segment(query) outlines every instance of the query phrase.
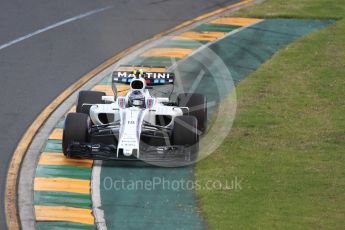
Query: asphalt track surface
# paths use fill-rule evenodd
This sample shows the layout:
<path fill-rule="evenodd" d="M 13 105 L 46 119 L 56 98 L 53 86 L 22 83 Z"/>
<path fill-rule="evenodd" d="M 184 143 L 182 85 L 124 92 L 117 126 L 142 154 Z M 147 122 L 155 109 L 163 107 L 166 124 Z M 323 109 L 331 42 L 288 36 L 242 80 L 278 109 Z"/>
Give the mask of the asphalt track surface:
<path fill-rule="evenodd" d="M 18 142 L 25 131 L 41 111 L 66 88 L 92 69 L 115 54 L 143 40 L 147 39 L 184 21 L 205 13 L 238 1 L 238 0 L 144 0 L 137 1 L 131 0 L 105 1 L 77 0 L 62 0 L 58 1 L 44 0 L 1 0 L 0 5 L 0 47 L 19 38 L 23 39 L 0 49 L 0 160 L 2 164 L 0 171 L 0 189 L 1 196 L 0 203 L 1 207 L 0 222 L 1 226 L 5 226 L 4 199 L 5 184 L 8 166 L 13 152 Z M 77 16 L 103 8 L 107 9 L 78 19 Z M 26 38 L 22 37 L 44 28 L 47 29 Z M 74 19 L 59 26 L 55 24 L 70 18 Z M 57 26 L 48 30 L 51 25 Z"/>

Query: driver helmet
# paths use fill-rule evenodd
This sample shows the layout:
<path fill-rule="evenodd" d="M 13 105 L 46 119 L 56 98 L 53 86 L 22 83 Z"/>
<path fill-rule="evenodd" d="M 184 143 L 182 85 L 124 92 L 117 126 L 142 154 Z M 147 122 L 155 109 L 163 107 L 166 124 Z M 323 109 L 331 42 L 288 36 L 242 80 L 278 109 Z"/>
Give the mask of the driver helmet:
<path fill-rule="evenodd" d="M 138 107 L 143 108 L 145 105 L 145 97 L 143 93 L 139 90 L 133 90 L 135 91 L 131 92 L 128 98 L 128 104 L 131 108 L 133 105 L 134 107 Z"/>

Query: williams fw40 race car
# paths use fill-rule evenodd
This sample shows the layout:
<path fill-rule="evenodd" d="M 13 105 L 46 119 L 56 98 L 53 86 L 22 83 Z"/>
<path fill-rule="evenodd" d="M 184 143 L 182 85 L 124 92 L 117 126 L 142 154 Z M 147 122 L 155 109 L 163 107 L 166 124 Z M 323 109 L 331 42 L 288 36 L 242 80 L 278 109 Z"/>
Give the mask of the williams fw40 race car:
<path fill-rule="evenodd" d="M 174 84 L 175 78 L 173 73 L 144 72 L 140 70 L 131 72 L 122 71 L 114 71 L 112 75 L 112 88 L 115 96 L 106 96 L 104 92 L 90 91 L 80 91 L 77 101 L 76 113 L 69 113 L 66 118 L 63 133 L 63 152 L 66 157 L 71 158 L 106 160 L 140 160 L 148 162 L 168 162 L 174 165 L 180 163 L 193 162 L 198 158 L 199 136 L 205 131 L 207 124 L 207 105 L 206 96 L 199 94 L 187 93 L 179 94 L 176 101 L 170 101 L 168 97 L 152 97 L 149 90 L 155 87 Z M 116 83 L 129 84 L 128 93 L 124 96 L 118 96 Z"/>

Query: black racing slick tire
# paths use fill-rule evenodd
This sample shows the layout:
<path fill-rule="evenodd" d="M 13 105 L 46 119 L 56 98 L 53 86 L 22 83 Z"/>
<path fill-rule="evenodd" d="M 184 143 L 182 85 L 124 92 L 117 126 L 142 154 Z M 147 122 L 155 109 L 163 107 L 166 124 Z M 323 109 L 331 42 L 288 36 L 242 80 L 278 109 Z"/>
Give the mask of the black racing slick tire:
<path fill-rule="evenodd" d="M 89 115 L 90 110 L 90 106 L 88 105 L 83 105 L 86 104 L 102 104 L 102 96 L 106 96 L 107 95 L 103 92 L 95 91 L 80 91 L 78 95 L 76 111 L 78 113 L 84 113 Z"/>
<path fill-rule="evenodd" d="M 190 109 L 189 114 L 191 116 L 195 116 L 198 121 L 198 130 L 202 132 L 206 131 L 207 125 L 207 100 L 205 96 L 201 94 L 189 93 L 182 93 L 184 94 L 179 94 L 177 98 L 177 103 L 179 107 L 187 107 Z"/>
<path fill-rule="evenodd" d="M 66 116 L 63 133 L 63 138 L 62 142 L 63 152 L 66 157 L 73 157 L 68 154 L 68 146 L 73 142 L 89 142 L 90 137 L 91 123 L 90 117 L 86 114 L 82 113 L 70 113 Z"/>
<path fill-rule="evenodd" d="M 199 146 L 198 122 L 194 116 L 177 116 L 174 120 L 174 124 L 172 132 L 172 141 L 174 145 L 176 145 L 189 146 L 189 147 L 191 151 L 191 160 L 194 161 L 197 159 Z"/>

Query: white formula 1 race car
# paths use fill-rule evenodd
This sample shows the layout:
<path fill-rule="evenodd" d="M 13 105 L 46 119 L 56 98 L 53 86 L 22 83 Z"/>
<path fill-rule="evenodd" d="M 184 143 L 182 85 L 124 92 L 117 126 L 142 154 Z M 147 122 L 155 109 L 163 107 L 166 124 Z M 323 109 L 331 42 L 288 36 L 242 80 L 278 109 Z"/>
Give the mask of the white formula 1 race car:
<path fill-rule="evenodd" d="M 145 73 L 141 70 L 129 72 L 114 71 L 112 75 L 112 88 L 115 96 L 106 96 L 104 92 L 90 91 L 81 91 L 78 96 L 76 112 L 67 114 L 63 132 L 63 152 L 66 157 L 73 158 L 107 160 L 142 160 L 148 162 L 192 162 L 197 160 L 199 144 L 199 135 L 205 131 L 207 124 L 207 105 L 206 96 L 199 94 L 187 93 L 179 94 L 175 103 L 168 98 L 151 96 L 149 89 L 161 85 L 174 84 L 175 78 L 174 73 L 161 73 L 155 72 Z M 129 84 L 128 93 L 124 96 L 118 96 L 116 83 Z"/>

